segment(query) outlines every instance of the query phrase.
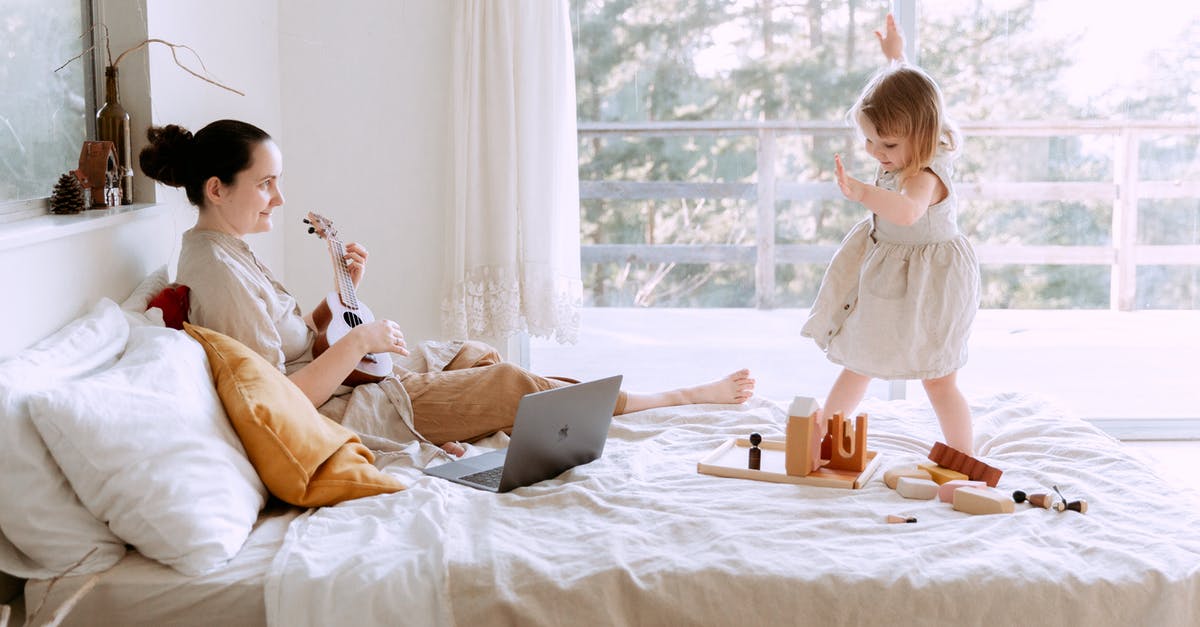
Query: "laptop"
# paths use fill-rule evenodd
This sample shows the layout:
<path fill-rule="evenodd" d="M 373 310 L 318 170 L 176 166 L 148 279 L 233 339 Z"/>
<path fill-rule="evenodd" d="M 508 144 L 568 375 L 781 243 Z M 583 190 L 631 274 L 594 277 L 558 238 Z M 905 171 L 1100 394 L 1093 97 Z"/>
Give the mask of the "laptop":
<path fill-rule="evenodd" d="M 602 454 L 618 396 L 622 375 L 526 394 L 520 401 L 507 448 L 427 468 L 424 473 L 480 489 L 495 492 L 505 492 L 555 477 L 569 469 L 598 459 Z"/>

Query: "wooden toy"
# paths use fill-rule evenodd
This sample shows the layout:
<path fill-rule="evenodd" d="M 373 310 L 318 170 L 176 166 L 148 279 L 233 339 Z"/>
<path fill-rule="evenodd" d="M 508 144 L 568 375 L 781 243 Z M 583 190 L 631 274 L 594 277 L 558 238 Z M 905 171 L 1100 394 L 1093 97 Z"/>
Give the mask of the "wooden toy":
<path fill-rule="evenodd" d="M 1066 498 L 1061 492 L 1057 486 L 1051 486 L 1062 500 L 1054 503 L 1054 509 L 1060 513 L 1066 510 L 1075 511 L 1082 514 L 1087 512 L 1087 503 L 1084 499 L 1068 502 Z"/>
<path fill-rule="evenodd" d="M 959 488 L 972 486 L 979 487 L 983 487 L 987 484 L 981 481 L 963 480 L 953 480 L 940 484 L 937 496 L 941 502 L 948 503 L 953 503 L 953 493 Z"/>
<path fill-rule="evenodd" d="M 867 422 L 867 414 L 861 414 L 857 416 L 854 428 L 850 430 L 849 421 L 838 414 L 834 414 L 830 424 L 830 432 L 827 438 L 829 445 L 829 453 L 827 467 L 835 469 L 861 471 L 865 465 Z"/>
<path fill-rule="evenodd" d="M 932 461 L 940 466 L 966 474 L 970 480 L 982 480 L 990 487 L 995 487 L 1003 472 L 973 457 L 967 455 L 938 441 L 933 446 L 928 457 Z"/>
<path fill-rule="evenodd" d="M 820 460 L 813 460 L 813 440 L 819 436 L 820 405 L 811 397 L 796 396 L 788 410 L 789 415 L 786 430 L 786 471 L 788 475 L 801 477 L 808 476 L 818 465 Z"/>
<path fill-rule="evenodd" d="M 967 474 L 934 464 L 919 464 L 918 467 L 929 472 L 933 481 L 940 485 L 955 480 L 969 480 L 970 478 Z"/>
<path fill-rule="evenodd" d="M 1029 502 L 1032 506 L 1049 509 L 1055 504 L 1054 498 L 1050 495 L 1042 493 L 1037 493 L 1028 495 L 1023 491 L 1017 490 L 1013 492 L 1013 499 L 1015 503 Z"/>
<path fill-rule="evenodd" d="M 791 475 L 785 470 L 786 443 L 781 440 L 763 439 L 759 446 L 761 450 L 761 470 L 751 470 L 746 467 L 747 453 L 750 443 L 746 438 L 733 438 L 723 443 L 697 463 L 697 472 L 718 476 L 781 483 L 848 489 L 857 489 L 865 485 L 880 464 L 881 459 L 877 451 L 867 451 L 866 466 L 862 471 L 852 471 L 833 469 L 823 466 L 804 476 Z"/>
<path fill-rule="evenodd" d="M 903 465 L 891 468 L 884 473 L 884 481 L 888 488 L 895 489 L 899 478 L 905 476 L 929 480 L 933 480 L 928 471 L 913 465 Z"/>
<path fill-rule="evenodd" d="M 697 463 L 699 473 L 762 481 L 854 489 L 862 487 L 879 466 L 880 458 L 877 452 L 866 450 L 866 415 L 860 415 L 852 433 L 847 420 L 835 428 L 835 432 L 820 441 L 820 408 L 814 398 L 798 396 L 791 403 L 784 441 L 761 439 L 756 443 L 740 438 L 728 440 Z M 747 462 L 754 448 L 760 449 L 757 468 Z M 829 457 L 816 458 L 824 446 L 829 446 Z M 833 435 L 839 444 L 833 447 Z"/>
<path fill-rule="evenodd" d="M 750 434 L 749 441 L 751 445 L 749 449 L 748 468 L 752 470 L 759 470 L 761 465 L 761 449 L 758 447 L 762 440 L 761 434 L 755 432 Z"/>
<path fill-rule="evenodd" d="M 999 490 L 986 486 L 984 487 L 962 487 L 953 492 L 953 508 L 964 513 L 980 515 L 1008 513 L 1014 513 L 1015 505 L 1013 499 Z"/>
<path fill-rule="evenodd" d="M 889 514 L 886 518 L 886 522 L 891 523 L 916 523 L 918 518 L 910 516 L 904 516 Z"/>
<path fill-rule="evenodd" d="M 930 500 L 936 497 L 939 489 L 938 484 L 930 480 L 910 477 L 900 477 L 897 482 L 896 492 L 905 498 L 924 500 Z"/>

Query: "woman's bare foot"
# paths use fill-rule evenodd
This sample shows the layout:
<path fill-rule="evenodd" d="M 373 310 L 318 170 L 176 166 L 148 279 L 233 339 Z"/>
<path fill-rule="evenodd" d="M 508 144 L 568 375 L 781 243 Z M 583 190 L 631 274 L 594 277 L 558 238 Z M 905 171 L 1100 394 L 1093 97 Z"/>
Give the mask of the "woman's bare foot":
<path fill-rule="evenodd" d="M 753 396 L 755 380 L 749 377 L 749 369 L 742 369 L 715 381 L 693 387 L 680 390 L 686 400 L 686 404 L 738 404 L 744 402 Z"/>
<path fill-rule="evenodd" d="M 648 394 L 626 392 L 626 402 L 624 413 L 631 413 L 653 408 L 694 404 L 736 404 L 744 402 L 752 396 L 755 382 L 749 375 L 749 369 L 743 369 L 715 381 L 696 386 L 668 391 Z"/>

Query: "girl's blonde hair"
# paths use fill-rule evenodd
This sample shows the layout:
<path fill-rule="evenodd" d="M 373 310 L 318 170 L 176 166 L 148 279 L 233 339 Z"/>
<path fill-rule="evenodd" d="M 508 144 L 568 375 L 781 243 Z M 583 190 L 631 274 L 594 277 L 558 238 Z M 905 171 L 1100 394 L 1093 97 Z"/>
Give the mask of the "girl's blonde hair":
<path fill-rule="evenodd" d="M 866 86 L 848 114 L 850 121 L 858 128 L 859 115 L 865 116 L 875 128 L 880 137 L 907 138 L 912 152 L 910 160 L 896 175 L 900 183 L 929 166 L 938 150 L 953 152 L 959 148 L 960 134 L 956 126 L 946 116 L 941 92 L 935 81 L 919 68 L 902 64 L 895 64 L 877 73 Z"/>

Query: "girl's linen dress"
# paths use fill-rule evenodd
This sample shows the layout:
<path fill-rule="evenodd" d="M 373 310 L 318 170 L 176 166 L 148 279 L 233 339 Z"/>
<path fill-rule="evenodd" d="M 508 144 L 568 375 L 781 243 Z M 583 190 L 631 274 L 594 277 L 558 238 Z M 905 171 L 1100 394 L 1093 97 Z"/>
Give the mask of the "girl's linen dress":
<path fill-rule="evenodd" d="M 898 226 L 871 214 L 852 228 L 830 263 L 809 316 L 800 333 L 815 340 L 831 361 L 863 375 L 883 379 L 931 379 L 947 375 L 961 368 L 967 360 L 967 339 L 979 303 L 980 285 L 978 263 L 973 248 L 957 227 L 957 196 L 951 181 L 953 166 L 952 155 L 939 153 L 929 168 L 942 181 L 948 192 L 945 199 L 929 208 L 913 226 Z M 893 191 L 898 189 L 895 173 L 879 171 L 875 185 Z"/>

